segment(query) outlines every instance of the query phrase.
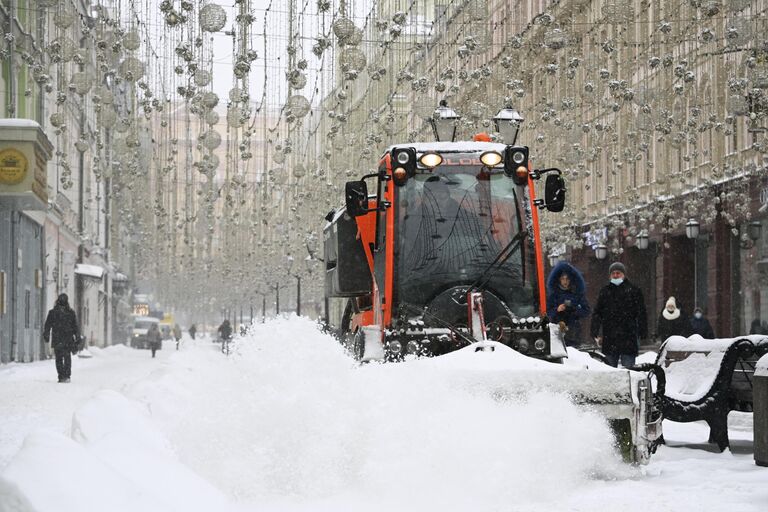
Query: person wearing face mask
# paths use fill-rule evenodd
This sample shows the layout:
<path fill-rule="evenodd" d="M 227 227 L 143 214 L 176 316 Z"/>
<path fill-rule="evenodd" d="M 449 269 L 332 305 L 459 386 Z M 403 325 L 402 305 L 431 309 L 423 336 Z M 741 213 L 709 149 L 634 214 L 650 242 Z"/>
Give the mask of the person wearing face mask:
<path fill-rule="evenodd" d="M 669 297 L 658 318 L 658 338 L 663 343 L 668 338 L 673 335 L 685 337 L 690 336 L 691 332 L 690 322 L 686 314 L 677 305 L 675 297 Z"/>
<path fill-rule="evenodd" d="M 701 336 L 705 339 L 714 339 L 715 337 L 713 329 L 707 318 L 703 314 L 703 310 L 699 307 L 695 307 L 693 316 L 690 321 L 691 329 L 691 334 L 697 334 Z"/>
<path fill-rule="evenodd" d="M 634 366 L 638 353 L 639 341 L 647 337 L 647 315 L 642 292 L 626 278 L 626 268 L 621 262 L 614 262 L 609 266 L 610 283 L 601 289 L 592 315 L 591 330 L 591 335 L 602 349 L 606 363 L 616 368 L 620 362 L 624 368 Z"/>
<path fill-rule="evenodd" d="M 565 342 L 567 346 L 578 347 L 582 342 L 581 320 L 590 315 L 590 308 L 585 296 L 585 282 L 580 272 L 567 262 L 560 262 L 554 267 L 547 280 L 547 315 L 551 323 L 558 323 Z"/>

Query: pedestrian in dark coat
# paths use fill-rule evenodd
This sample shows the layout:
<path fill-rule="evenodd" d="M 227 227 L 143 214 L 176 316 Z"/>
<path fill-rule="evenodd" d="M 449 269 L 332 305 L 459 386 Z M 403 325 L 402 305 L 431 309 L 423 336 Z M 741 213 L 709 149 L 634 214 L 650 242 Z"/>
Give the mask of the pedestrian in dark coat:
<path fill-rule="evenodd" d="M 158 325 L 153 323 L 149 329 L 147 333 L 147 340 L 150 346 L 152 357 L 154 358 L 157 350 L 159 349 L 162 342 L 162 336 L 159 330 Z"/>
<path fill-rule="evenodd" d="M 663 343 L 668 338 L 673 335 L 687 337 L 691 335 L 691 327 L 690 322 L 687 316 L 678 306 L 674 297 L 669 297 L 664 308 L 659 315 L 657 326 L 658 338 Z"/>
<path fill-rule="evenodd" d="M 700 335 L 705 339 L 714 339 L 715 335 L 712 326 L 706 317 L 704 317 L 702 309 L 698 307 L 694 309 L 694 314 L 690 321 L 691 327 L 691 333 Z"/>
<path fill-rule="evenodd" d="M 222 323 L 218 329 L 218 332 L 222 340 L 227 340 L 231 337 L 232 333 L 232 328 L 230 323 L 228 319 L 225 319 Z"/>
<path fill-rule="evenodd" d="M 188 330 L 191 337 L 194 341 L 197 330 L 195 324 L 192 324 Z"/>
<path fill-rule="evenodd" d="M 79 328 L 75 313 L 69 305 L 67 294 L 61 294 L 57 299 L 55 306 L 49 311 L 44 325 L 43 336 L 46 343 L 52 341 L 58 377 L 58 382 L 63 383 L 70 382 L 71 372 L 71 354 L 76 353 L 79 342 Z"/>
<path fill-rule="evenodd" d="M 626 278 L 626 270 L 623 264 L 619 262 L 615 262 L 609 267 L 610 283 L 601 289 L 592 315 L 591 334 L 597 343 L 601 347 L 606 358 L 606 363 L 617 368 L 619 362 L 625 367 L 634 366 L 639 347 L 639 340 L 647 337 L 647 315 L 642 292 Z"/>
<path fill-rule="evenodd" d="M 559 324 L 561 332 L 567 346 L 579 347 L 582 340 L 582 331 L 581 320 L 587 317 L 590 313 L 590 308 L 585 296 L 585 284 L 582 274 L 575 268 L 567 262 L 560 262 L 553 269 L 548 278 L 547 285 L 547 314 L 550 322 Z"/>

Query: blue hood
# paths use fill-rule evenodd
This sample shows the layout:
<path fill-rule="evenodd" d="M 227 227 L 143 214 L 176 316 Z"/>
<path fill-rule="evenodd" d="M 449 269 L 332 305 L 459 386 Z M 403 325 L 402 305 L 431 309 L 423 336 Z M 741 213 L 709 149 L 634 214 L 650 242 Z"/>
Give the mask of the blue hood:
<path fill-rule="evenodd" d="M 551 293 L 559 288 L 559 278 L 562 273 L 569 275 L 571 282 L 571 289 L 575 294 L 580 295 L 584 294 L 585 290 L 585 284 L 584 279 L 581 273 L 567 262 L 562 261 L 555 266 L 551 272 L 547 280 L 547 292 Z"/>

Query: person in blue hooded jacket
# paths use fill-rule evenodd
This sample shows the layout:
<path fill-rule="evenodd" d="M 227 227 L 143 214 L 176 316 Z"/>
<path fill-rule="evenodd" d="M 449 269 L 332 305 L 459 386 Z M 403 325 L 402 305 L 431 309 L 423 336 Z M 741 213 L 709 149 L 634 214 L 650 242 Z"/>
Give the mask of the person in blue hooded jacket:
<path fill-rule="evenodd" d="M 591 311 L 585 296 L 586 288 L 582 274 L 575 268 L 567 262 L 560 262 L 554 267 L 547 280 L 547 312 L 550 322 L 559 324 L 564 334 L 565 345 L 577 347 L 581 344 L 581 320 L 589 315 Z"/>

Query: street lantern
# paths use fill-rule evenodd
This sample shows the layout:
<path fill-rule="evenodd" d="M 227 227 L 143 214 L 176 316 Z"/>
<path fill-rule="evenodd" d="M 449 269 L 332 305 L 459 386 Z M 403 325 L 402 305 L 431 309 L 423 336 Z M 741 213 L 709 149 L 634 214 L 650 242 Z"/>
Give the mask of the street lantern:
<path fill-rule="evenodd" d="M 691 218 L 686 224 L 686 236 L 690 239 L 695 239 L 698 237 L 700 230 L 700 226 L 699 222 Z"/>
<path fill-rule="evenodd" d="M 757 221 L 753 221 L 748 224 L 747 228 L 747 232 L 748 236 L 752 241 L 758 241 L 761 237 L 762 231 L 762 227 L 761 222 Z"/>
<path fill-rule="evenodd" d="M 598 260 L 602 260 L 606 258 L 608 252 L 607 247 L 603 244 L 599 244 L 594 247 L 595 255 L 595 256 Z"/>
<path fill-rule="evenodd" d="M 636 237 L 636 247 L 641 250 L 647 249 L 649 245 L 649 239 L 647 231 L 643 230 L 638 233 Z"/>
<path fill-rule="evenodd" d="M 503 142 L 508 145 L 514 145 L 516 141 L 517 136 L 520 126 L 524 120 L 524 118 L 515 108 L 502 108 L 493 119 L 495 126 L 497 132 L 501 134 Z"/>
<path fill-rule="evenodd" d="M 452 142 L 455 139 L 457 123 L 460 117 L 454 110 L 447 106 L 447 102 L 441 99 L 439 106 L 434 112 L 430 120 L 436 140 L 439 142 L 448 141 Z"/>
<path fill-rule="evenodd" d="M 553 267 L 557 265 L 562 259 L 561 255 L 553 253 L 549 255 L 549 262 L 551 267 Z"/>

